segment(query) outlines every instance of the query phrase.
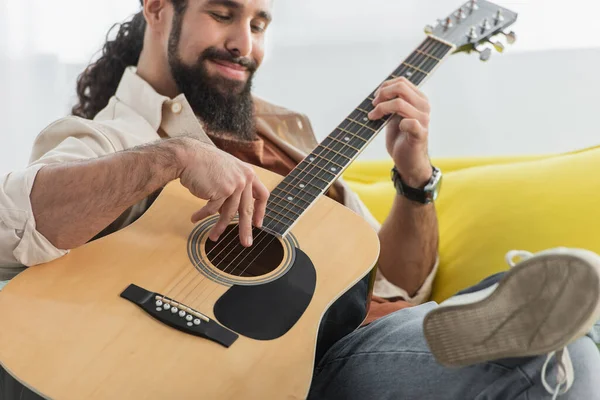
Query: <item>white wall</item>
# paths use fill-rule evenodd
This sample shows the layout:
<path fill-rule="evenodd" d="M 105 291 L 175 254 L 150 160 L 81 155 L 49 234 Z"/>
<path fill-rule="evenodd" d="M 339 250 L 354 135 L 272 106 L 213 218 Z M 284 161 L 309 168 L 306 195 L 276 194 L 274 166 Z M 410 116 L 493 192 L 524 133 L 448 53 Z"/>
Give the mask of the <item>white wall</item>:
<path fill-rule="evenodd" d="M 494 55 L 489 63 L 480 63 L 475 56 L 457 55 L 450 58 L 423 87 L 432 102 L 431 151 L 433 156 L 510 154 L 557 152 L 593 145 L 599 141 L 595 118 L 600 99 L 600 79 L 595 72 L 600 63 L 600 36 L 595 31 L 600 3 L 590 0 L 571 0 L 566 13 L 564 3 L 558 0 L 500 1 L 500 3 L 521 13 L 516 28 L 521 40 L 503 55 Z M 256 80 L 256 93 L 285 106 L 308 113 L 320 138 L 328 134 L 347 113 L 423 39 L 422 26 L 451 11 L 453 5 L 446 0 L 369 0 L 282 0 L 276 2 L 276 20 L 269 38 L 269 55 Z M 53 0 L 51 8 L 45 0 L 0 0 L 0 118 L 2 128 L 0 144 L 0 173 L 25 166 L 33 139 L 44 126 L 67 113 L 73 101 L 75 78 L 102 42 L 104 33 L 112 23 L 136 11 L 138 0 L 106 0 L 100 3 L 89 0 Z M 380 140 L 372 144 L 365 154 L 366 158 L 386 157 Z"/>
<path fill-rule="evenodd" d="M 508 52 L 485 63 L 480 62 L 476 56 L 458 54 L 449 58 L 426 83 L 423 89 L 432 103 L 431 142 L 431 155 L 436 156 L 493 155 L 558 152 L 600 144 L 600 131 L 595 120 L 600 106 L 600 80 L 597 73 L 600 62 L 600 48 L 512 53 Z M 278 48 L 258 79 L 257 91 L 269 99 L 306 113 L 312 118 L 315 129 L 320 137 L 325 136 L 413 49 L 413 44 L 402 45 L 395 49 L 374 43 L 370 44 Z M 365 158 L 384 158 L 383 134 L 365 152 Z"/>

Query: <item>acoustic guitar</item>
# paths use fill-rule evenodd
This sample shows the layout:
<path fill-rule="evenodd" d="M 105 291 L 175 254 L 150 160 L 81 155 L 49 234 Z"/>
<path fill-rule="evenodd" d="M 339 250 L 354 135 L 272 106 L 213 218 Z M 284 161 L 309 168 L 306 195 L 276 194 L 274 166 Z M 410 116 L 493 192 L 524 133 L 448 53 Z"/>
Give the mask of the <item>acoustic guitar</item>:
<path fill-rule="evenodd" d="M 371 92 L 330 135 L 285 178 L 257 167 L 258 176 L 271 191 L 263 229 L 254 229 L 254 244 L 250 249 L 240 246 L 235 220 L 216 243 L 206 238 L 217 217 L 210 217 L 191 228 L 188 217 L 205 204 L 176 181 L 167 185 L 147 212 L 133 224 L 113 234 L 84 245 L 59 260 L 29 268 L 10 282 L 0 293 L 0 364 L 16 379 L 41 396 L 53 399 L 263 399 L 306 398 L 316 361 L 333 343 L 357 328 L 366 318 L 379 250 L 378 235 L 361 217 L 323 195 L 390 120 L 368 120 L 375 92 Z M 516 21 L 516 13 L 483 0 L 471 0 L 438 24 L 426 28 L 427 37 L 386 79 L 405 77 L 420 86 L 444 59 L 454 52 L 479 52 L 482 60 L 490 58 L 489 40 L 502 33 L 512 43 L 515 34 L 503 31 Z M 503 50 L 498 41 L 493 47 Z"/>

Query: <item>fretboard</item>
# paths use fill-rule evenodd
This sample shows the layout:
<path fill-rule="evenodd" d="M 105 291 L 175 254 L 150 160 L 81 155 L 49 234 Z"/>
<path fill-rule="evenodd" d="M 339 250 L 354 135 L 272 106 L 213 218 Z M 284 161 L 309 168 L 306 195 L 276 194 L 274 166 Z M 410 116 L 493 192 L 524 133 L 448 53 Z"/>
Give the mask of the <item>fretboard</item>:
<path fill-rule="evenodd" d="M 263 225 L 265 229 L 277 235 L 283 236 L 288 232 L 298 219 L 341 175 L 383 128 L 392 116 L 373 121 L 368 118 L 367 114 L 375 108 L 372 103 L 377 87 L 353 112 L 304 159 L 271 193 Z M 417 86 L 421 85 L 446 56 L 450 54 L 451 46 L 429 36 L 385 81 L 404 76 Z"/>

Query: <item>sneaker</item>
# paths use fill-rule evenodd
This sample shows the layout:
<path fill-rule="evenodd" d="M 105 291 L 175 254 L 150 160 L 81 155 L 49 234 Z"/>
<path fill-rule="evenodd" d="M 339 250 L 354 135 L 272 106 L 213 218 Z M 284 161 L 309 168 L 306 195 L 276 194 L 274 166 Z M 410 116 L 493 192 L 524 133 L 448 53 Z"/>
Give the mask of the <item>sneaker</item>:
<path fill-rule="evenodd" d="M 548 354 L 544 367 L 542 379 L 545 388 L 556 397 L 569 389 L 573 380 L 573 371 L 566 345 L 587 334 L 600 318 L 600 256 L 590 251 L 578 249 L 557 248 L 534 254 L 523 251 L 511 251 L 505 256 L 511 268 L 499 283 L 477 292 L 459 295 L 448 300 L 429 313 L 424 320 L 424 334 L 432 353 L 440 364 L 451 367 L 460 367 L 498 359 L 533 356 Z M 546 368 L 553 356 L 557 358 L 559 371 L 554 388 L 548 384 L 546 378 Z M 514 260 L 518 257 L 522 260 L 516 264 Z"/>

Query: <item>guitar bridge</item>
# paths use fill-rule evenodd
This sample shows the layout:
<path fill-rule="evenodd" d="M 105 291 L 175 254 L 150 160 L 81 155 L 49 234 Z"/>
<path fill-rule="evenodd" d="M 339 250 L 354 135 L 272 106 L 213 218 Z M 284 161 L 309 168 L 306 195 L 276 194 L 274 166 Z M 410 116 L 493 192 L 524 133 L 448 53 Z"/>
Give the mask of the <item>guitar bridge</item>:
<path fill-rule="evenodd" d="M 203 314 L 174 300 L 153 292 L 148 291 L 132 283 L 128 288 L 123 291 L 120 296 L 125 299 L 137 305 L 157 320 L 182 332 L 210 340 L 228 348 L 236 341 L 239 335 L 229 330 Z"/>

